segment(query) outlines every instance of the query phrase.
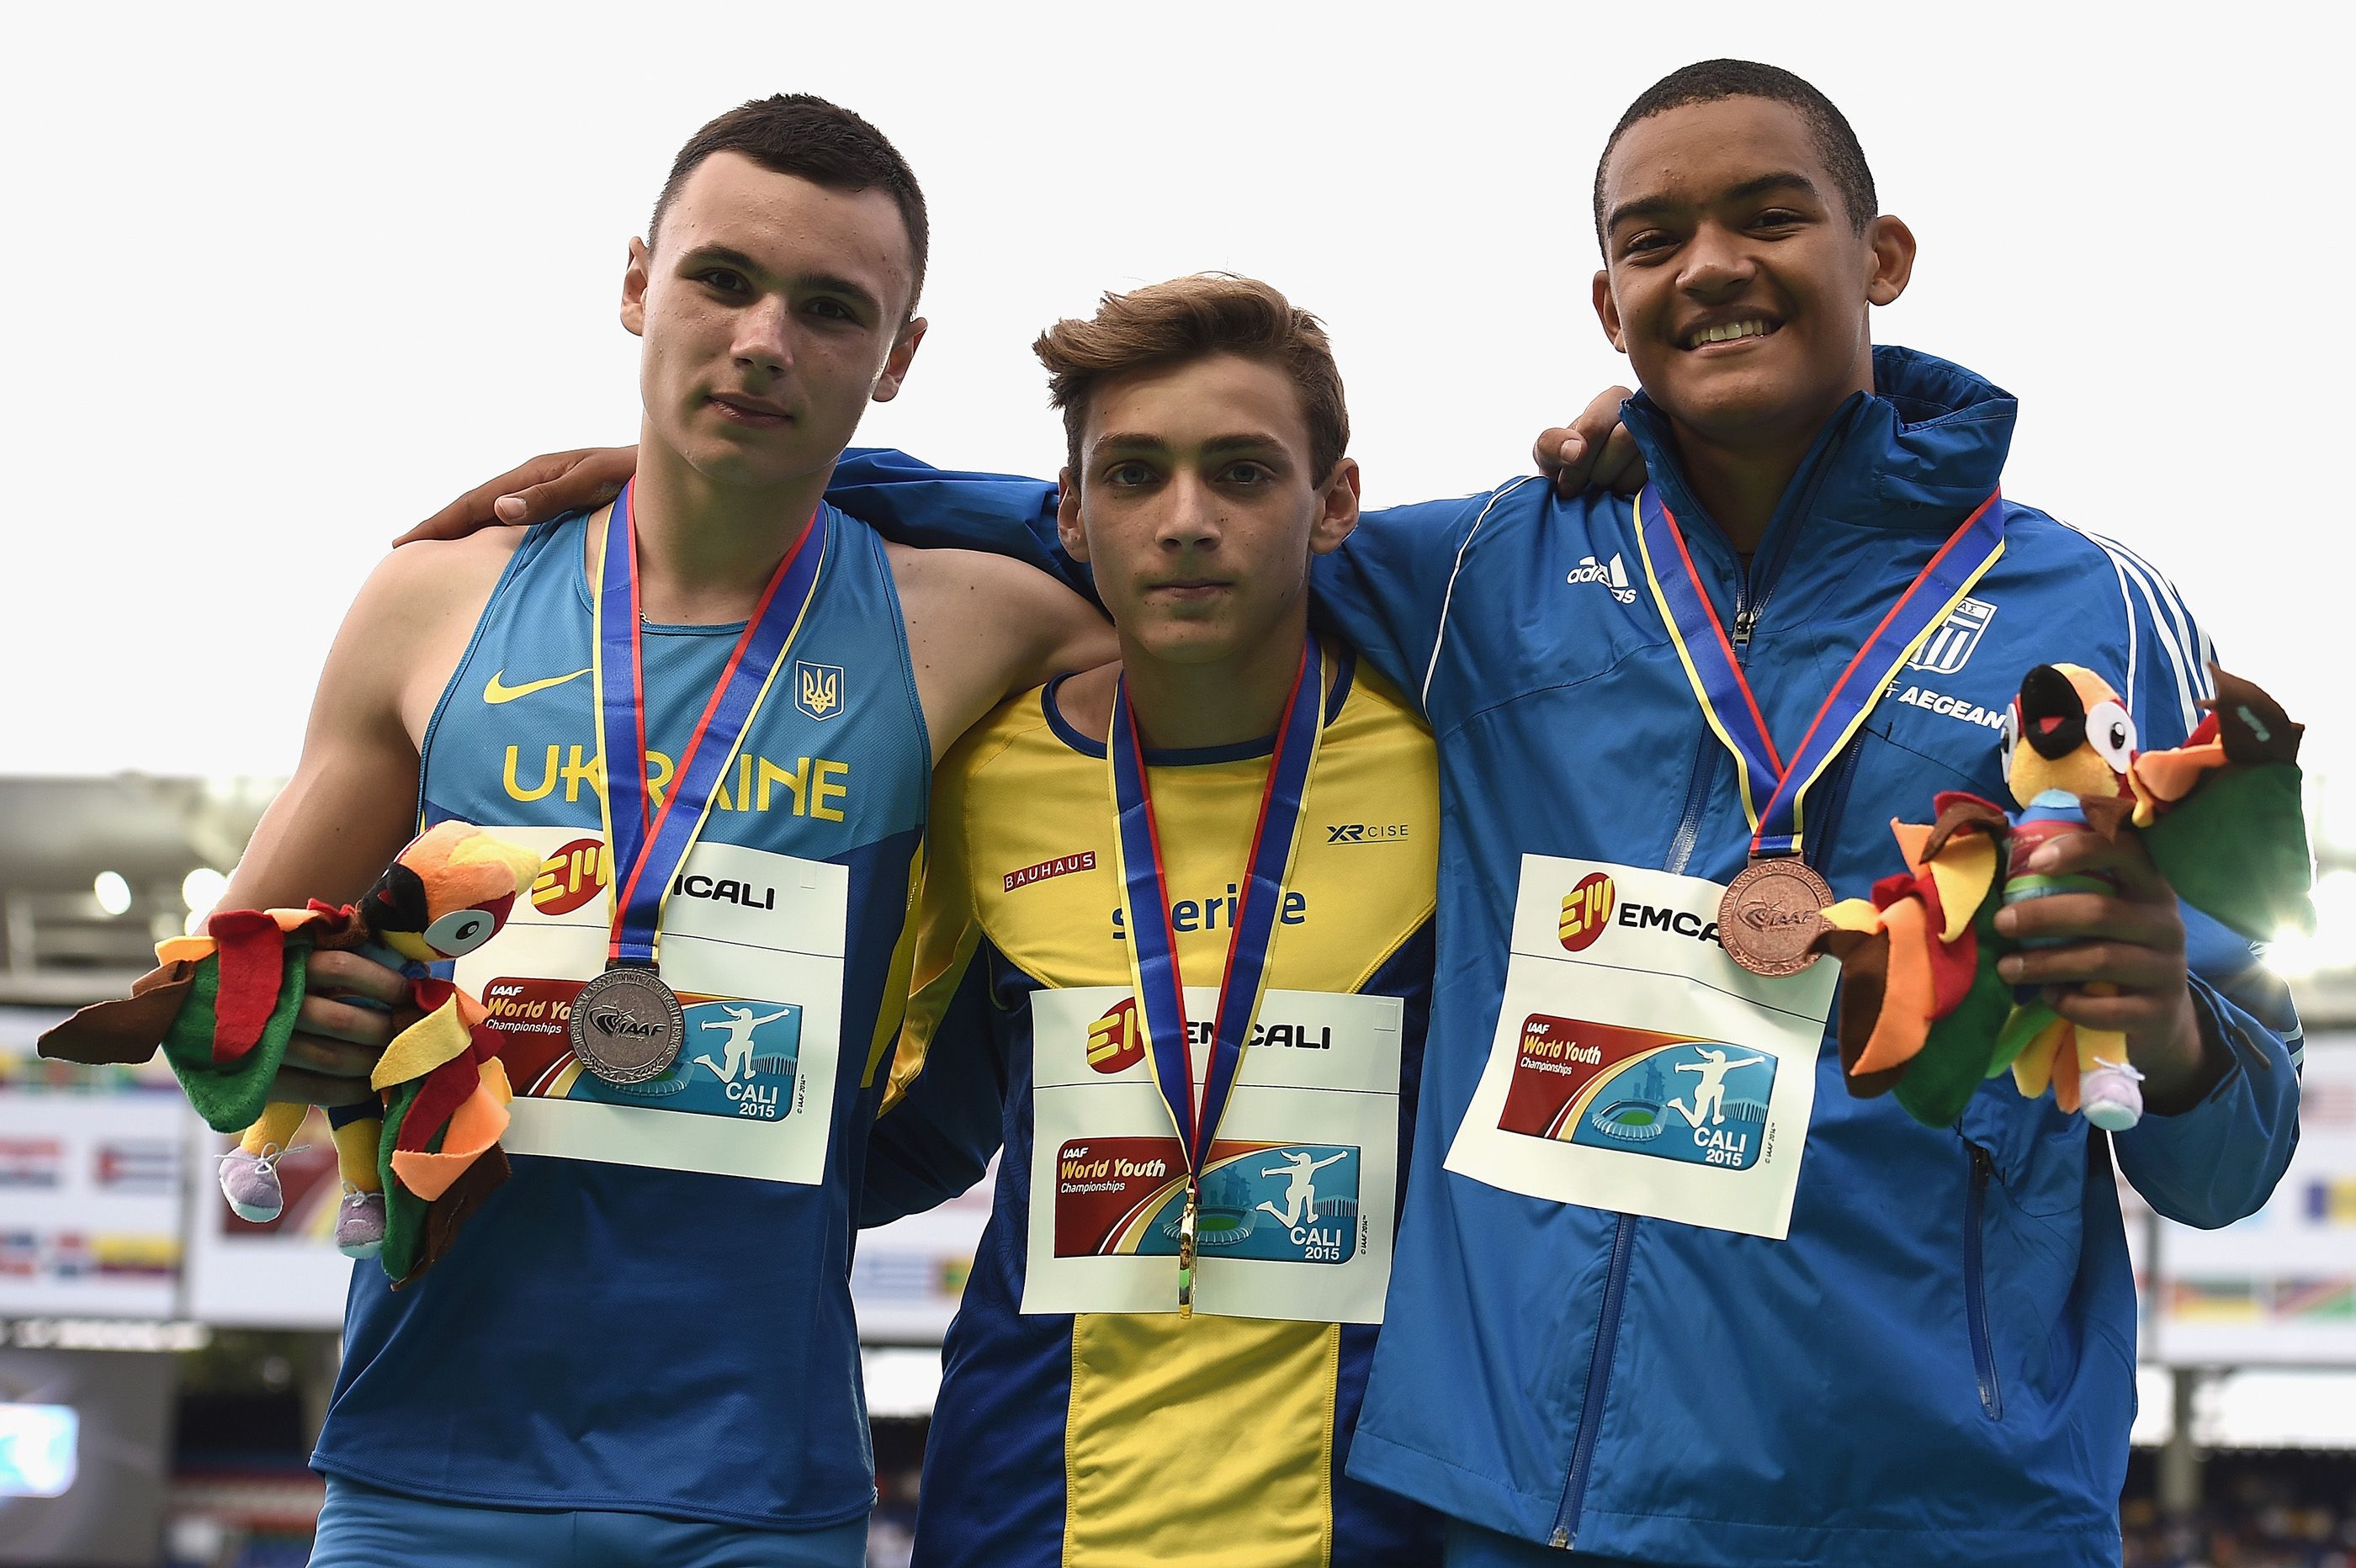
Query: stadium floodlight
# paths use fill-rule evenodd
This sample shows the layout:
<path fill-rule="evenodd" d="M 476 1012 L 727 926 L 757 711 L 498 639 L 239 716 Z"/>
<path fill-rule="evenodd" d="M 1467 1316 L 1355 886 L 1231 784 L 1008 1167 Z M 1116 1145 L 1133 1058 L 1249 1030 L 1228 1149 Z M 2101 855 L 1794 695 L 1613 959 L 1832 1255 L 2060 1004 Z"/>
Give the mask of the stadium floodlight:
<path fill-rule="evenodd" d="M 226 891 L 228 880 L 224 873 L 212 868 L 200 866 L 187 873 L 181 885 L 181 896 L 191 915 L 200 918 L 209 913 Z"/>
<path fill-rule="evenodd" d="M 94 879 L 93 894 L 101 909 L 109 917 L 120 916 L 129 910 L 133 901 L 132 890 L 122 873 L 110 869 L 102 871 Z"/>
<path fill-rule="evenodd" d="M 2265 947 L 2265 962 L 2275 972 L 2287 979 L 2306 979 L 2321 973 L 2356 969 L 2356 869 L 2336 869 L 2318 879 L 2311 896 L 2317 920 L 2311 935 L 2289 931 Z"/>

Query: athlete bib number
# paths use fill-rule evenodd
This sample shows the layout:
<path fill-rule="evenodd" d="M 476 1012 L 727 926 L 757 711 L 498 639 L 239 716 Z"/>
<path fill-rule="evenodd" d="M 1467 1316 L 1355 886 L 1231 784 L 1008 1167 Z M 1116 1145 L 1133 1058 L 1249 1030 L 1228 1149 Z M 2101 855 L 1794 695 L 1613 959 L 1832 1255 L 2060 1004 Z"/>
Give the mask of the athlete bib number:
<path fill-rule="evenodd" d="M 1485 1071 L 1445 1160 L 1447 1169 L 1530 1196 L 1782 1240 L 1786 1234 L 1815 1096 L 1815 1063 L 1837 971 L 1826 961 L 1779 979 L 1749 973 L 1728 957 L 1716 938 L 1721 884 L 1655 870 L 1537 856 L 1524 856 L 1504 999 Z"/>
<path fill-rule="evenodd" d="M 1318 1322 L 1379 1322 L 1390 1269 L 1396 1198 L 1401 1005 L 1398 998 L 1269 989 L 1264 995 L 1232 1095 L 1202 1176 L 1194 1308 L 1200 1313 Z M 1128 987 L 1046 989 L 1033 994 L 1033 1138 L 1024 1313 L 1173 1312 L 1186 1168 L 1168 1110 L 1156 1093 Z M 1189 987 L 1187 1014 L 1208 1031 L 1216 993 Z"/>
<path fill-rule="evenodd" d="M 642 1083 L 615 1084 L 584 1070 L 566 1041 L 571 1011 L 583 985 L 606 967 L 605 856 L 594 830 L 501 827 L 490 830 L 544 854 L 542 875 L 497 939 L 457 963 L 456 983 L 478 995 L 503 1039 L 501 1056 L 516 1094 L 503 1146 L 508 1151 L 808 1184 L 823 1180 L 838 1068 L 849 877 L 841 866 L 701 841 L 691 849 L 665 911 L 659 972 L 683 1005 L 686 1041 L 667 1070 Z"/>

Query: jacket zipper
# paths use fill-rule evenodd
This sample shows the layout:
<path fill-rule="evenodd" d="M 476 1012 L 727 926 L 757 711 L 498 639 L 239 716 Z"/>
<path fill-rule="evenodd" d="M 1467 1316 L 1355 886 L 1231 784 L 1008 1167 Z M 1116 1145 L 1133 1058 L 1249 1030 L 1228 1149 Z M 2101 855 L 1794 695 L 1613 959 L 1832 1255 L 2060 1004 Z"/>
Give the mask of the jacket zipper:
<path fill-rule="evenodd" d="M 1983 1227 L 1987 1188 L 1994 1168 L 1991 1157 L 1984 1147 L 1966 1141 L 1971 1168 L 1965 1221 L 1964 1253 L 1966 1316 L 1979 1396 L 1986 1414 L 1992 1420 L 2002 1420 L 2002 1400 L 1987 1320 L 1983 1249 Z"/>
<path fill-rule="evenodd" d="M 1569 1551 L 1575 1543 L 1610 1378 L 1627 1282 L 1636 1216 L 1617 1215 L 1612 1254 L 1579 1426 L 1564 1492 L 1547 1544 Z M 1730 639 L 1739 665 L 1744 664 L 1753 629 L 1788 553 L 1796 527 L 1784 528 L 1774 549 L 1755 572 L 1736 557 L 1737 593 Z M 1704 731 L 1685 805 L 1665 869 L 1682 875 L 1697 839 L 1700 817 L 1715 783 L 1720 752 L 1714 735 Z M 1821 481 L 1821 467 L 1798 508 L 1804 516 Z"/>
<path fill-rule="evenodd" d="M 1573 1455 L 1549 1544 L 1566 1550 L 1575 1539 L 1614 1353 L 1636 1219 L 1631 1214 L 1617 1215 L 1614 1238 Z M 1715 784 L 1721 752 L 1714 736 L 1706 731 L 1697 750 L 1682 813 L 1664 869 L 1683 875 L 1697 840 L 1700 819 Z"/>
<path fill-rule="evenodd" d="M 1576 1539 L 1589 1473 L 1596 1445 L 1601 1415 L 1608 1386 L 1625 1288 L 1636 1218 L 1631 1214 L 1618 1215 L 1612 1256 L 1582 1406 L 1582 1413 L 1562 1500 L 1547 1544 L 1568 1551 Z"/>

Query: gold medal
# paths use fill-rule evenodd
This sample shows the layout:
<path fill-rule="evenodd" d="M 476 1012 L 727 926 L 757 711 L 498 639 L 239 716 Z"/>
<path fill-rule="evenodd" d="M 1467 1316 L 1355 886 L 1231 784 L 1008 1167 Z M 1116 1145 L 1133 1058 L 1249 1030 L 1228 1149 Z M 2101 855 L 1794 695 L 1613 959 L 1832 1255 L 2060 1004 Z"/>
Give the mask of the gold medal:
<path fill-rule="evenodd" d="M 1178 1295 L 1179 1310 L 1181 1317 L 1192 1317 L 1192 1301 L 1196 1254 L 1197 1222 L 1199 1189 L 1191 1175 L 1187 1182 L 1185 1200 L 1179 1225 L 1179 1274 Z"/>

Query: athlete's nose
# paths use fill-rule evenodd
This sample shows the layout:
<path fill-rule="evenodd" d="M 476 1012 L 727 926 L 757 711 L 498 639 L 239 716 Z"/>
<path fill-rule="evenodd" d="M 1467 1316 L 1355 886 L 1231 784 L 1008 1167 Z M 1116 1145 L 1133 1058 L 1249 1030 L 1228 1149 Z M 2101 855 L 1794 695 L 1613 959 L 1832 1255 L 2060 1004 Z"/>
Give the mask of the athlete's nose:
<path fill-rule="evenodd" d="M 1159 539 L 1165 549 L 1208 549 L 1215 547 L 1221 534 L 1216 496 L 1199 475 L 1182 466 L 1166 492 L 1170 505 L 1158 531 Z"/>
<path fill-rule="evenodd" d="M 1757 266 L 1740 237 L 1719 223 L 1702 223 L 1686 248 L 1677 281 L 1682 291 L 1697 297 L 1716 298 L 1741 287 L 1752 279 Z"/>
<path fill-rule="evenodd" d="M 741 368 L 772 376 L 782 375 L 792 367 L 793 357 L 789 334 L 790 304 L 783 296 L 764 296 L 739 312 L 732 351 L 733 359 Z"/>

